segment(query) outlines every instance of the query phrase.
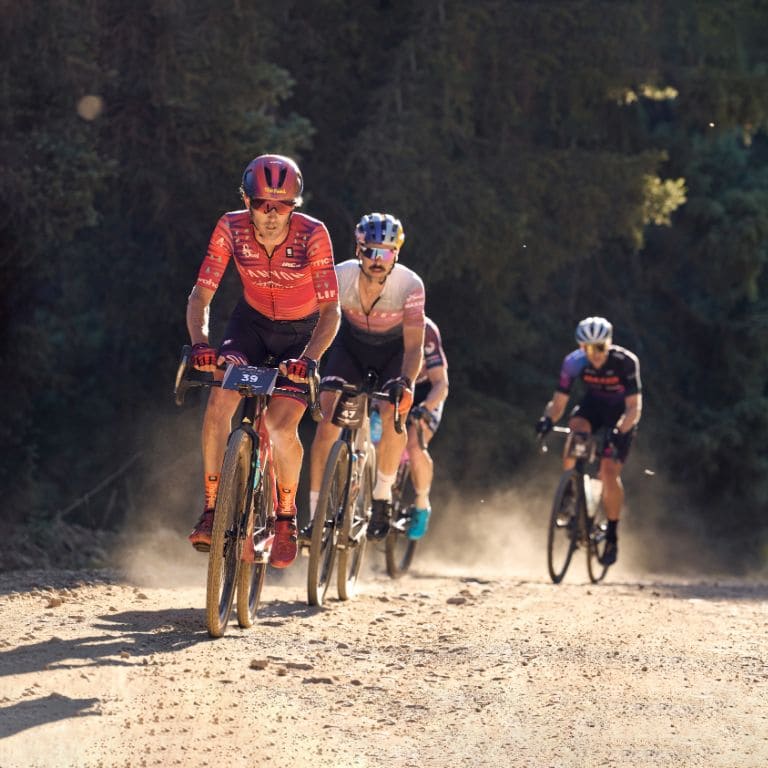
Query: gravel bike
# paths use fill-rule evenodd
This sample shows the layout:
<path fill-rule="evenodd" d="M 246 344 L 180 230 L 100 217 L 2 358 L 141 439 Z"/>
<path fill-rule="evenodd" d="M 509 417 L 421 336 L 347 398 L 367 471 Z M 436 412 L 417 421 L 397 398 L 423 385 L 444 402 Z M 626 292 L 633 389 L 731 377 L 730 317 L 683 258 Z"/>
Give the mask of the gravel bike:
<path fill-rule="evenodd" d="M 583 548 L 586 553 L 588 574 L 591 582 L 596 583 L 603 579 L 609 567 L 600 563 L 606 547 L 607 520 L 602 502 L 602 482 L 595 476 L 599 465 L 598 446 L 603 444 L 595 435 L 579 432 L 572 432 L 568 427 L 554 427 L 553 431 L 566 435 L 565 455 L 575 460 L 575 467 L 563 472 L 556 490 L 550 516 L 547 539 L 547 554 L 549 575 L 554 583 L 560 583 L 564 577 L 576 549 Z"/>
<path fill-rule="evenodd" d="M 278 371 L 275 357 L 268 358 L 263 366 L 227 366 L 223 376 L 195 370 L 190 364 L 191 346 L 184 345 L 177 372 L 174 393 L 177 405 L 182 405 L 187 391 L 192 388 L 217 386 L 238 392 L 243 399 L 238 422 L 230 434 L 221 470 L 209 553 L 206 595 L 206 621 L 209 635 L 219 638 L 225 633 L 234 601 L 239 627 L 252 627 L 258 609 L 274 537 L 275 512 L 277 499 L 271 443 L 264 417 L 270 398 L 284 390 L 276 386 Z M 316 372 L 309 380 L 309 407 L 316 421 L 320 414 L 316 396 L 318 385 Z"/>
<path fill-rule="evenodd" d="M 332 423 L 343 428 L 341 434 L 332 446 L 326 462 L 311 534 L 307 580 L 308 604 L 315 606 L 322 606 L 332 579 L 334 565 L 337 558 L 337 591 L 340 600 L 347 600 L 355 594 L 367 543 L 367 529 L 372 509 L 372 495 L 376 473 L 376 453 L 371 439 L 369 418 L 371 401 L 375 399 L 389 399 L 389 393 L 376 391 L 377 374 L 369 370 L 362 385 L 328 382 L 321 385 L 322 391 L 339 391 L 340 396 L 335 406 Z M 395 430 L 402 432 L 403 427 L 398 408 L 399 403 L 395 403 Z"/>

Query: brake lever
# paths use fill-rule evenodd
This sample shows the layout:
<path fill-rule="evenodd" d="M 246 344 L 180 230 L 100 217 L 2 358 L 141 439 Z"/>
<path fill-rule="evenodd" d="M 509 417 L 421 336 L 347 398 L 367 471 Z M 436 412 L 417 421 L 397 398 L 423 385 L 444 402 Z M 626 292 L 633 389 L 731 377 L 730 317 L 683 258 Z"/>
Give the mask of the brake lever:
<path fill-rule="evenodd" d="M 181 353 L 181 358 L 177 369 L 173 393 L 175 402 L 178 407 L 183 405 L 186 392 L 189 387 L 185 377 L 190 367 L 191 345 L 183 345 Z"/>
<path fill-rule="evenodd" d="M 316 368 L 308 378 L 309 400 L 309 407 L 311 418 L 317 423 L 321 422 L 323 417 L 322 416 L 321 406 L 318 398 L 319 382 L 319 377 Z"/>

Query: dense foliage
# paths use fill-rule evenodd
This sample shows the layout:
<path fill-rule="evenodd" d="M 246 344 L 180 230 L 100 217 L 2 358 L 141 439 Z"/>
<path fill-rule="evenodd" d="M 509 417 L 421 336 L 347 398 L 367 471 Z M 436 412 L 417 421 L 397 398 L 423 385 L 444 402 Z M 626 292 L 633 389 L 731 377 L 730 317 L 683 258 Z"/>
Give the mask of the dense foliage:
<path fill-rule="evenodd" d="M 141 450 L 148 417 L 170 411 L 168 391 L 179 345 L 185 340 L 184 305 L 213 225 L 222 211 L 237 207 L 236 187 L 246 160 L 266 150 L 295 154 L 306 174 L 308 212 L 328 222 L 339 261 L 351 255 L 353 222 L 365 211 L 392 210 L 407 224 L 403 260 L 426 278 L 429 311 L 443 331 L 453 373 L 450 409 L 437 449 L 442 473 L 468 487 L 512 478 L 532 446 L 532 425 L 552 389 L 561 357 L 570 350 L 574 324 L 584 314 L 604 314 L 614 320 L 617 340 L 641 355 L 646 398 L 642 438 L 701 508 L 702 526 L 747 544 L 744 552 L 758 558 L 768 496 L 768 405 L 766 401 L 768 204 L 768 4 L 754 1 L 532 2 L 433 0 L 267 2 L 5 0 L 3 10 L 2 201 L 3 359 L 8 380 L 3 401 L 1 475 L 11 518 L 48 518 Z M 238 288 L 230 279 L 213 305 L 222 320 Z M 75 109 L 87 93 L 103 99 L 98 115 Z"/>

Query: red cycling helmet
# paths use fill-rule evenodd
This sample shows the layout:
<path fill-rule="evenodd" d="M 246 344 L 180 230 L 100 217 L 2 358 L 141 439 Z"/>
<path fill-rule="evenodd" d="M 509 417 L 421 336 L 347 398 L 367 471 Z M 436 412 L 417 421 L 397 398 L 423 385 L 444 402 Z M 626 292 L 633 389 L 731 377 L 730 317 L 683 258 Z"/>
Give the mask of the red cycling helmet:
<path fill-rule="evenodd" d="M 279 201 L 300 205 L 302 201 L 301 197 L 303 190 L 303 177 L 297 164 L 289 157 L 279 155 L 267 154 L 256 157 L 250 162 L 244 171 L 240 191 L 250 199 L 259 199 Z"/>

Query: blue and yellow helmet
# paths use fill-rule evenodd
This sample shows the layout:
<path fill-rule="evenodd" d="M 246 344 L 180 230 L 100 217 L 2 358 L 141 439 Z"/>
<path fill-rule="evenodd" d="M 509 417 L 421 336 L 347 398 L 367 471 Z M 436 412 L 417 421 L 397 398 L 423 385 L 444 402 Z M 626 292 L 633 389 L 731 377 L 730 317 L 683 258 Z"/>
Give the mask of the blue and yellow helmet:
<path fill-rule="evenodd" d="M 405 239 L 404 229 L 399 219 L 388 213 L 371 213 L 363 216 L 356 226 L 355 234 L 358 245 L 365 247 L 380 245 L 399 251 Z"/>

